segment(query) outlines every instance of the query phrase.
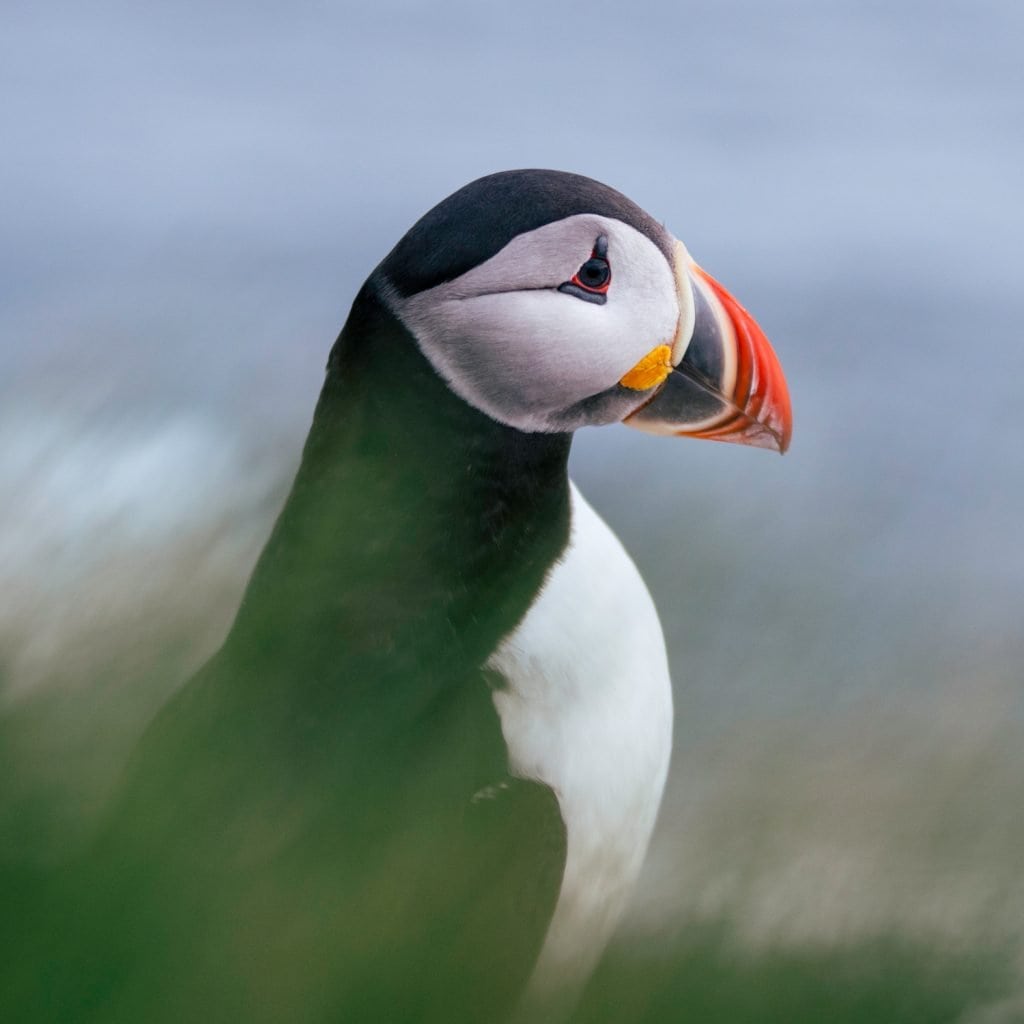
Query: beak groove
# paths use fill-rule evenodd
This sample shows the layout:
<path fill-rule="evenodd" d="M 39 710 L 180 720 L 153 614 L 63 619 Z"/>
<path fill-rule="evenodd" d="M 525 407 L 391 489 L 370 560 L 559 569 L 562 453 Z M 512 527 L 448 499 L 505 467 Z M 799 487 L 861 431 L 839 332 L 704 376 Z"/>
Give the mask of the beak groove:
<path fill-rule="evenodd" d="M 761 447 L 784 453 L 789 446 L 792 429 L 791 403 L 784 375 L 775 352 L 755 320 L 723 286 L 691 260 L 687 268 L 676 271 L 679 278 L 685 278 L 693 298 L 693 309 L 686 318 L 691 328 L 689 337 L 673 348 L 683 353 L 659 391 L 625 420 L 628 425 L 653 433 L 695 437 Z"/>

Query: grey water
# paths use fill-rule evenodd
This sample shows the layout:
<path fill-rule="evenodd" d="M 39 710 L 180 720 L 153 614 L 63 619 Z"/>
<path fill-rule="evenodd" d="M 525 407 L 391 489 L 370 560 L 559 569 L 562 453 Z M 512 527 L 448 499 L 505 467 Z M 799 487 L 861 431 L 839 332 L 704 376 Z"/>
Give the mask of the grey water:
<path fill-rule="evenodd" d="M 574 477 L 636 559 L 662 614 L 676 686 L 677 754 L 652 861 L 629 928 L 639 937 L 666 928 L 723 928 L 738 956 L 846 950 L 894 940 L 953 958 L 993 950 L 1006 970 L 998 992 L 965 996 L 949 1019 L 991 1023 L 1024 1019 L 1024 670 L 1024 427 L 1021 410 L 1024 237 L 1024 9 L 1013 3 L 592 3 L 555 8 L 530 0 L 508 7 L 461 2 L 133 4 L 8 4 L 0 45 L 0 625 L 0 734 L 9 783 L 0 796 L 0 850 L 43 847 L 64 829 L 85 829 L 148 714 L 217 644 L 294 469 L 330 345 L 363 278 L 418 215 L 467 180 L 502 167 L 540 166 L 579 171 L 617 187 L 663 221 L 757 318 L 778 350 L 793 393 L 795 439 L 786 457 L 720 445 L 650 438 L 619 427 L 583 432 L 574 446 Z"/>

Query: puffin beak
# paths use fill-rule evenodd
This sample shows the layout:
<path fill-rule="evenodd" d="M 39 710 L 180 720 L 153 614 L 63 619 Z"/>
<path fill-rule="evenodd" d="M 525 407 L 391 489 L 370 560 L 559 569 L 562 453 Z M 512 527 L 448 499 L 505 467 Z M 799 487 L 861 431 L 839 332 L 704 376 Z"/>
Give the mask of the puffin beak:
<path fill-rule="evenodd" d="M 785 452 L 789 445 L 792 427 L 790 399 L 782 368 L 771 346 L 756 322 L 725 288 L 692 261 L 684 247 L 677 242 L 676 279 L 681 314 L 673 346 L 662 345 L 650 352 L 619 383 L 637 390 L 661 382 L 651 398 L 623 421 L 628 425 L 655 434 L 687 436 L 737 443 Z"/>

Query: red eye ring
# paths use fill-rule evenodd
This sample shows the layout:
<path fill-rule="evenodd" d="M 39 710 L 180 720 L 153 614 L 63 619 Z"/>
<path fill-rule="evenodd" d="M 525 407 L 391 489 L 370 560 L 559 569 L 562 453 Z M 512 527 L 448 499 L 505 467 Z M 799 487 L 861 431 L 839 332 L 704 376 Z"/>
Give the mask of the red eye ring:
<path fill-rule="evenodd" d="M 589 259 L 585 262 L 571 279 L 570 283 L 588 293 L 596 295 L 604 295 L 608 292 L 611 282 L 611 269 L 608 260 L 594 251 Z"/>
<path fill-rule="evenodd" d="M 590 256 L 580 267 L 571 279 L 558 287 L 558 291 L 572 295 L 579 299 L 598 305 L 604 305 L 607 301 L 607 294 L 610 287 L 612 275 L 608 258 L 608 238 L 601 234 L 596 240 Z"/>

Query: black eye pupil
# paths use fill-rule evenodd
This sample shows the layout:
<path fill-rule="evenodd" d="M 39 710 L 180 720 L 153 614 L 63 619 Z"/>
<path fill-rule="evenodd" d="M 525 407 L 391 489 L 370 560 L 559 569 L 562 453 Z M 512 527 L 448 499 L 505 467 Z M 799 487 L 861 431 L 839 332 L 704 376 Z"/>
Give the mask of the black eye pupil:
<path fill-rule="evenodd" d="M 607 260 L 597 257 L 592 257 L 580 268 L 578 275 L 580 282 L 591 288 L 599 288 L 608 282 L 610 275 L 610 268 Z"/>

